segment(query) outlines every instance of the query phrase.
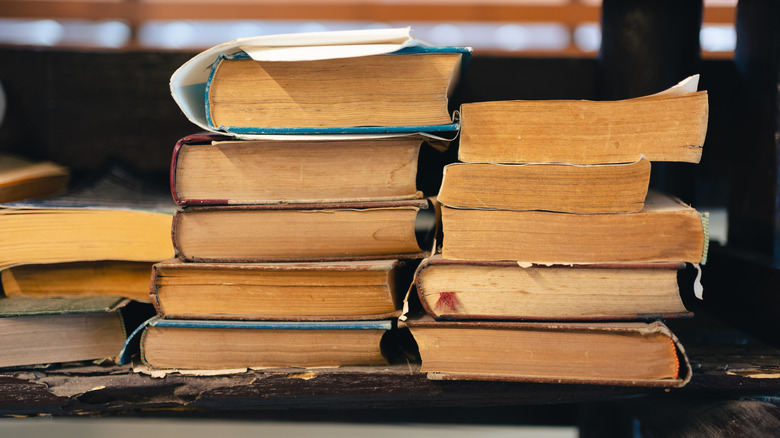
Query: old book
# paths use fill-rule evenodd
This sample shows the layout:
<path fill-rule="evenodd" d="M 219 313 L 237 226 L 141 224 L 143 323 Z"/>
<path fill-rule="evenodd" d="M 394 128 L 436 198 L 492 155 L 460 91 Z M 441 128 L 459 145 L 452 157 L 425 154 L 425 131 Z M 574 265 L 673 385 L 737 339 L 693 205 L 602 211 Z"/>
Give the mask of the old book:
<path fill-rule="evenodd" d="M 445 166 L 438 200 L 446 206 L 462 208 L 520 210 L 540 210 L 579 213 L 639 212 L 643 207 L 649 184 L 651 166 L 649 160 L 643 157 L 636 162 L 624 164 L 596 165 L 538 164 L 455 163 Z"/>
<path fill-rule="evenodd" d="M 434 213 L 426 199 L 405 201 L 326 204 L 287 204 L 256 206 L 222 206 L 188 207 L 176 212 L 173 225 L 173 241 L 178 257 L 188 261 L 221 261 L 232 262 L 322 260 L 421 258 L 430 253 L 430 243 L 435 225 Z"/>
<path fill-rule="evenodd" d="M 50 196 L 66 189 L 70 176 L 69 170 L 65 167 L 49 161 L 37 161 L 13 155 L 2 153 L 0 157 L 0 203 L 12 202 L 27 199 Z"/>
<path fill-rule="evenodd" d="M 575 320 L 618 320 L 651 319 L 690 316 L 681 298 L 678 283 L 678 272 L 684 265 L 672 263 L 589 265 L 521 265 L 516 262 L 496 261 L 463 261 L 445 260 L 438 254 L 424 260 L 419 266 L 415 278 L 415 284 L 419 299 L 425 311 L 436 319 Z"/>
<path fill-rule="evenodd" d="M 171 168 L 171 189 L 175 201 L 181 205 L 270 204 L 279 203 L 346 202 L 373 200 L 419 199 L 422 195 L 417 187 L 418 156 L 423 139 L 418 136 L 397 136 L 386 138 L 303 139 L 296 137 L 285 140 L 234 140 L 229 137 L 213 135 L 193 135 L 180 140 L 174 149 Z"/>
<path fill-rule="evenodd" d="M 598 384 L 640 386 L 679 387 L 687 384 L 691 374 L 690 365 L 682 347 L 672 332 L 661 322 L 646 323 L 642 322 L 473 322 L 435 321 L 428 316 L 417 319 L 411 319 L 399 324 L 408 327 L 417 344 L 422 362 L 421 369 L 433 380 L 497 380 L 554 383 Z"/>
<path fill-rule="evenodd" d="M 694 91 L 699 80 L 697 76 L 688 79 L 676 87 L 656 95 L 617 101 L 583 101 L 561 100 L 523 101 L 499 101 L 466 103 L 461 106 L 461 132 L 458 159 L 464 162 L 549 163 L 593 164 L 635 162 L 643 155 L 651 161 L 675 161 L 696 163 L 700 161 L 708 123 L 708 96 L 706 91 Z"/>
<path fill-rule="evenodd" d="M 149 302 L 149 280 L 152 269 L 153 262 L 143 262 L 100 260 L 101 261 L 18 265 L 0 271 L 3 289 L 6 296 L 13 297 L 19 296 L 36 297 L 66 297 L 111 296 L 123 297 L 142 302 Z"/>
<path fill-rule="evenodd" d="M 126 304 L 126 300 L 109 297 L 67 298 L 35 298 L 16 297 L 0 299 L 0 349 L 0 367 L 22 366 L 103 359 L 117 360 L 125 342 L 125 332 L 122 317 L 119 310 Z"/>
<path fill-rule="evenodd" d="M 6 236 L 4 244 L 0 246 L 0 269 L 23 264 L 108 260 L 157 262 L 174 256 L 170 235 L 174 205 L 168 192 L 150 190 L 129 171 L 114 167 L 97 179 L 86 183 L 61 196 L 39 200 L 4 204 L 0 205 L 0 228 Z"/>
<path fill-rule="evenodd" d="M 578 214 L 537 211 L 483 210 L 442 207 L 442 225 L 443 231 L 442 254 L 444 258 L 455 260 L 509 260 L 544 264 L 551 263 L 614 263 L 677 262 L 700 263 L 707 258 L 707 217 L 676 198 L 651 190 L 641 211 L 634 213 Z"/>
<path fill-rule="evenodd" d="M 141 360 L 148 366 L 155 369 L 211 370 L 262 367 L 314 367 L 388 364 L 382 353 L 382 338 L 392 325 L 390 321 L 335 322 L 309 321 L 305 322 L 172 320 L 155 317 L 147 323 L 141 336 Z"/>
<path fill-rule="evenodd" d="M 398 317 L 401 299 L 411 283 L 412 268 L 397 260 L 279 263 L 187 263 L 174 259 L 154 265 L 151 295 L 159 316 L 171 319 L 299 320 L 359 320 Z"/>
<path fill-rule="evenodd" d="M 170 79 L 173 97 L 191 121 L 208 130 L 243 135 L 291 134 L 419 132 L 456 131 L 458 126 L 449 112 L 448 98 L 457 81 L 463 61 L 472 51 L 466 47 L 432 47 L 414 39 L 408 28 L 346 31 L 263 36 L 227 42 L 200 53 L 179 68 Z"/>

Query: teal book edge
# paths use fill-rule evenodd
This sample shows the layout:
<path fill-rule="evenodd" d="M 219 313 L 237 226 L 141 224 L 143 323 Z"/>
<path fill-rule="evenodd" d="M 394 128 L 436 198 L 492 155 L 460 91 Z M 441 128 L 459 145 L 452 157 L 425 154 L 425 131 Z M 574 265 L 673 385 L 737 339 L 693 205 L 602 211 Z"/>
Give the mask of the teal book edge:
<path fill-rule="evenodd" d="M 213 77 L 216 68 L 212 68 L 206 83 L 198 86 L 191 86 L 190 92 L 204 92 L 205 116 L 207 125 L 215 131 L 228 134 L 245 135 L 342 135 L 355 134 L 359 135 L 382 134 L 430 134 L 455 133 L 459 131 L 460 123 L 456 120 L 449 124 L 433 125 L 383 126 L 318 127 L 250 127 L 214 126 L 210 116 L 208 95 Z M 407 46 L 387 55 L 401 55 L 431 53 L 458 53 L 462 54 L 461 75 L 466 71 L 466 67 L 471 57 L 472 51 L 471 47 L 449 46 L 441 47 L 421 45 Z M 212 66 L 215 66 L 224 59 L 246 59 L 250 57 L 244 52 L 240 51 L 229 55 L 220 55 Z"/>
<path fill-rule="evenodd" d="M 152 326 L 163 327 L 208 328 L 228 329 L 291 330 L 390 330 L 393 324 L 391 320 L 359 321 L 243 321 L 217 320 L 191 320 L 163 319 L 158 316 L 154 316 L 139 326 L 128 336 L 120 355 L 120 365 L 129 363 L 134 353 L 140 350 L 140 345 L 142 334 L 147 328 Z"/>

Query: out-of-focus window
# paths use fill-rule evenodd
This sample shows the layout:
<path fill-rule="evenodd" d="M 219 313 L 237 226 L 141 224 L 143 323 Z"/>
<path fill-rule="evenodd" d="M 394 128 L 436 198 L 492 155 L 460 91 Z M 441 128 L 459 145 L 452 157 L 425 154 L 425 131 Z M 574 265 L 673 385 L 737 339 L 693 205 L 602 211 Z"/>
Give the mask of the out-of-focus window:
<path fill-rule="evenodd" d="M 595 56 L 599 50 L 601 35 L 599 23 L 601 2 L 597 0 L 267 0 L 238 0 L 220 1 L 190 0 L 0 0 L 0 44 L 120 49 L 131 48 L 199 50 L 238 37 L 311 31 L 360 29 L 378 27 L 413 26 L 416 38 L 438 45 L 470 45 L 477 51 L 511 53 L 520 55 Z M 701 35 L 703 57 L 731 57 L 736 43 L 734 20 L 736 0 L 709 0 L 704 2 L 704 14 Z"/>

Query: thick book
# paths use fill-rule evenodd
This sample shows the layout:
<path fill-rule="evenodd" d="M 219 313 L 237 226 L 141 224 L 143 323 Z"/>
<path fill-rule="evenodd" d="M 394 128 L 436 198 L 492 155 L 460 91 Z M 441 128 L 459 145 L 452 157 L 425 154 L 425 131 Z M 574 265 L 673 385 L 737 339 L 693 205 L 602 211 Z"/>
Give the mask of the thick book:
<path fill-rule="evenodd" d="M 665 91 L 654 95 L 616 101 L 576 101 L 572 100 L 500 101 L 465 103 L 460 107 L 461 131 L 458 158 L 464 162 L 543 163 L 595 164 L 634 162 L 644 155 L 651 161 L 675 161 L 696 163 L 700 161 L 708 123 L 708 96 L 706 91 L 697 91 L 698 76 L 694 76 Z"/>
<path fill-rule="evenodd" d="M 155 190 L 133 173 L 119 167 L 113 167 L 97 178 L 74 188 L 63 195 L 39 200 L 0 204 L 0 228 L 3 232 L 5 241 L 0 246 L 0 269 L 22 264 L 109 260 L 157 262 L 174 256 L 170 235 L 173 212 L 176 208 L 167 191 Z"/>
<path fill-rule="evenodd" d="M 123 297 L 142 302 L 149 302 L 149 280 L 153 262 L 144 262 L 101 260 L 100 261 L 17 265 L 0 271 L 3 290 L 8 297 L 77 297 L 100 296 Z"/>
<path fill-rule="evenodd" d="M 174 259 L 154 265 L 150 295 L 159 316 L 170 319 L 293 320 L 366 320 L 396 317 L 400 315 L 401 299 L 412 282 L 413 266 L 396 260 L 281 263 L 188 263 Z"/>
<path fill-rule="evenodd" d="M 678 272 L 686 265 L 677 263 L 615 264 L 589 265 L 527 265 L 506 261 L 445 260 L 438 254 L 421 261 L 415 276 L 415 286 L 422 308 L 437 320 L 501 319 L 506 320 L 641 320 L 692 316 L 683 303 L 678 284 Z"/>
<path fill-rule="evenodd" d="M 125 342 L 125 330 L 122 317 L 119 311 L 128 301 L 113 297 L 64 298 L 35 298 L 15 297 L 13 298 L 0 298 L 0 334 L 0 367 L 27 366 L 104 359 L 117 360 Z"/>
<path fill-rule="evenodd" d="M 432 47 L 414 39 L 409 28 L 345 31 L 263 36 L 230 41 L 211 48 L 197 55 L 174 72 L 170 84 L 173 97 L 190 120 L 206 130 L 242 135 L 297 134 L 363 134 L 397 132 L 416 132 L 433 133 L 457 131 L 458 123 L 454 122 L 448 108 L 448 100 L 471 48 L 465 47 Z"/>
<path fill-rule="evenodd" d="M 49 196 L 65 191 L 70 178 L 70 171 L 65 167 L 50 161 L 37 161 L 14 155 L 2 153 L 0 157 L 0 203 L 4 203 Z"/>
<path fill-rule="evenodd" d="M 209 262 L 234 262 L 373 259 L 399 259 L 422 258 L 430 254 L 435 225 L 435 214 L 427 199 L 420 200 L 352 203 L 314 204 L 291 204 L 187 207 L 176 212 L 173 222 L 173 241 L 178 257 L 186 261 Z"/>
<path fill-rule="evenodd" d="M 443 178 L 438 196 L 438 201 L 449 207 L 483 209 L 524 210 L 539 210 L 578 213 L 603 213 L 636 212 L 642 210 L 649 185 L 651 166 L 649 160 L 644 157 L 634 163 L 595 165 L 538 164 L 456 163 L 444 166 Z"/>
<path fill-rule="evenodd" d="M 399 326 L 408 327 L 418 346 L 422 370 L 431 380 L 483 380 L 660 387 L 680 387 L 685 385 L 691 377 L 691 368 L 683 348 L 673 333 L 662 322 L 538 322 L 436 321 L 427 316 L 400 322 Z"/>
<path fill-rule="evenodd" d="M 674 197 L 654 191 L 649 191 L 643 210 L 633 213 L 580 214 L 534 211 L 461 209 L 442 206 L 442 227 L 443 231 L 442 254 L 445 259 L 460 260 L 505 260 L 546 264 L 583 263 L 587 264 L 604 263 L 684 262 L 696 264 L 705 262 L 708 245 L 708 217 Z"/>
<path fill-rule="evenodd" d="M 384 365 L 388 362 L 382 352 L 382 338 L 392 327 L 391 320 L 344 322 L 308 321 L 304 322 L 177 320 L 153 318 L 143 326 L 140 341 L 141 362 L 153 369 L 208 370 L 253 368 L 324 367 L 372 365 Z"/>
<path fill-rule="evenodd" d="M 303 138 L 295 136 L 287 139 L 238 140 L 214 134 L 200 134 L 186 137 L 178 141 L 173 152 L 170 175 L 171 192 L 175 201 L 180 205 L 271 204 L 278 203 L 354 202 L 373 200 L 392 200 L 421 198 L 422 194 L 417 187 L 418 157 L 423 140 L 420 136 L 412 135 L 381 138 Z"/>

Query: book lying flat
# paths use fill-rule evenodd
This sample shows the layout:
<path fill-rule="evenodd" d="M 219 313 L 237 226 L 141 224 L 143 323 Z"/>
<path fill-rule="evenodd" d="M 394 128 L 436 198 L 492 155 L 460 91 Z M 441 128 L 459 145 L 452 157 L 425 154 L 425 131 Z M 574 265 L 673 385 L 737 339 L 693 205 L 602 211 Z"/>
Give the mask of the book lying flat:
<path fill-rule="evenodd" d="M 421 258 L 429 254 L 435 225 L 435 215 L 427 199 L 406 201 L 318 204 L 292 204 L 186 207 L 175 214 L 173 224 L 173 243 L 179 257 L 187 261 L 209 262 L 234 262 L 371 259 L 398 259 Z"/>
<path fill-rule="evenodd" d="M 31 201 L 0 204 L 0 227 L 5 236 L 4 244 L 0 246 L 0 269 L 22 264 L 107 260 L 140 261 L 156 262 L 173 257 L 170 231 L 175 204 L 165 192 L 152 190 L 134 175 L 126 170 L 114 167 L 98 178 L 57 197 Z"/>
<path fill-rule="evenodd" d="M 447 206 L 459 208 L 517 210 L 539 210 L 578 213 L 602 213 L 637 212 L 643 208 L 649 184 L 651 166 L 649 160 L 643 157 L 634 163 L 606 165 L 526 164 L 456 163 L 445 166 L 438 201 Z"/>
<path fill-rule="evenodd" d="M 70 178 L 70 173 L 68 169 L 55 163 L 47 161 L 36 161 L 13 155 L 2 153 L 0 157 L 0 203 L 11 202 L 54 195 L 65 190 Z"/>
<path fill-rule="evenodd" d="M 580 214 L 532 211 L 484 210 L 442 207 L 442 224 L 443 230 L 442 255 L 445 259 L 460 260 L 506 260 L 544 264 L 677 262 L 702 263 L 706 260 L 707 246 L 707 217 L 676 198 L 650 190 L 641 211 L 634 213 Z"/>
<path fill-rule="evenodd" d="M 464 58 L 470 55 L 472 49 L 465 47 L 432 47 L 415 40 L 407 28 L 276 35 L 240 39 L 224 43 L 202 52 L 184 64 L 172 75 L 170 84 L 173 97 L 190 120 L 206 130 L 244 135 L 293 134 L 329 134 L 457 131 L 458 124 L 453 122 L 448 109 L 448 98 L 457 80 Z"/>
<path fill-rule="evenodd" d="M 463 104 L 460 109 L 461 129 L 458 159 L 464 162 L 597 164 L 635 162 L 643 155 L 651 161 L 675 161 L 696 163 L 700 161 L 707 129 L 709 109 L 707 91 L 696 91 L 699 79 L 696 75 L 665 91 L 654 95 L 616 101 L 584 101 L 562 100 L 476 102 Z"/>
<path fill-rule="evenodd" d="M 113 297 L 66 298 L 38 298 L 14 297 L 12 298 L 0 298 L 0 357 L 0 367 L 24 366 L 103 359 L 117 360 L 125 340 L 125 332 L 122 317 L 119 311 L 128 301 Z"/>
<path fill-rule="evenodd" d="M 149 303 L 149 280 L 153 264 L 149 262 L 133 262 L 101 260 L 100 261 L 18 265 L 0 271 L 5 296 L 53 297 L 118 296 Z"/>
<path fill-rule="evenodd" d="M 381 350 L 382 338 L 392 325 L 390 321 L 330 322 L 226 321 L 172 320 L 155 317 L 144 325 L 140 341 L 141 361 L 153 369 L 201 370 L 234 369 L 260 367 L 313 367 L 388 364 Z"/>
<path fill-rule="evenodd" d="M 172 319 L 294 320 L 361 320 L 399 317 L 401 298 L 411 284 L 412 267 L 396 260 L 278 263 L 187 263 L 174 259 L 154 265 L 151 296 L 159 316 Z"/>
<path fill-rule="evenodd" d="M 516 262 L 499 261 L 445 260 L 438 254 L 421 261 L 415 276 L 416 290 L 424 310 L 436 319 L 469 320 L 480 319 L 530 320 L 624 320 L 665 318 L 691 316 L 681 299 L 677 273 L 685 264 L 667 263 L 593 265 L 521 265 Z"/>
<path fill-rule="evenodd" d="M 421 198 L 422 194 L 417 188 L 418 155 L 423 141 L 420 136 L 411 135 L 382 138 L 362 138 L 328 139 L 291 137 L 284 140 L 271 139 L 238 141 L 226 136 L 200 134 L 181 138 L 174 149 L 171 167 L 171 192 L 178 205 L 205 205 L 346 202 Z"/>
<path fill-rule="evenodd" d="M 681 387 L 689 381 L 691 374 L 690 364 L 680 343 L 671 331 L 661 322 L 581 322 L 471 322 L 435 321 L 428 316 L 399 322 L 399 326 L 408 327 L 418 346 L 422 362 L 421 369 L 432 380 L 485 380 L 665 387 Z"/>

